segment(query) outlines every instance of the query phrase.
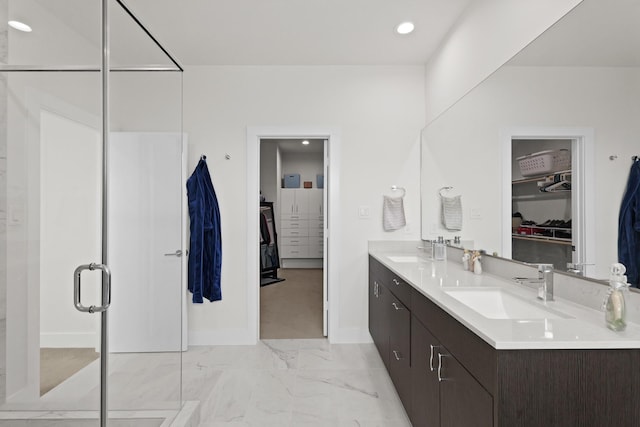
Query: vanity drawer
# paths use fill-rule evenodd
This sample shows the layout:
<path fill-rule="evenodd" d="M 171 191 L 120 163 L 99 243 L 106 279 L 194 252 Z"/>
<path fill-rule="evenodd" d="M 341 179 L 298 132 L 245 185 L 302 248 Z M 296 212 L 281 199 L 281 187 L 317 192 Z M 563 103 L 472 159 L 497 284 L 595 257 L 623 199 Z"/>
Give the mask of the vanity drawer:
<path fill-rule="evenodd" d="M 413 288 L 397 275 L 393 272 L 383 267 L 384 269 L 383 283 L 405 306 L 411 310 L 411 289 Z"/>

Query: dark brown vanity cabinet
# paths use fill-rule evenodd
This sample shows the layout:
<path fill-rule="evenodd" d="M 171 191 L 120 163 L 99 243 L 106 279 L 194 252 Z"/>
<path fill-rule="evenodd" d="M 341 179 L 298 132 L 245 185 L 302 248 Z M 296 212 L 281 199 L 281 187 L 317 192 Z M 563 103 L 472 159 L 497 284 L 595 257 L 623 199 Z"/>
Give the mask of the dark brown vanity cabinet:
<path fill-rule="evenodd" d="M 497 350 L 418 291 L 404 282 L 376 260 L 370 256 L 369 327 L 374 340 L 414 427 L 594 427 L 613 426 L 640 427 L 640 406 L 637 402 L 640 388 L 640 349 L 545 349 Z"/>
<path fill-rule="evenodd" d="M 411 314 L 408 305 L 410 301 L 411 288 L 380 263 L 371 258 L 370 267 L 369 290 L 369 331 L 407 412 L 410 412 L 411 396 L 411 368 L 410 364 L 411 356 Z"/>
<path fill-rule="evenodd" d="M 369 330 L 374 342 L 383 361 L 387 369 L 389 369 L 389 319 L 387 307 L 390 294 L 388 290 L 383 286 L 377 270 L 370 267 L 369 284 Z"/>
<path fill-rule="evenodd" d="M 481 427 L 489 427 L 493 425 L 493 398 L 441 343 L 416 317 L 412 316 L 411 344 L 412 348 L 411 368 L 413 381 L 412 388 L 412 402 L 410 418 L 414 426 Z"/>
<path fill-rule="evenodd" d="M 391 294 L 390 303 L 387 308 L 389 312 L 390 327 L 389 332 L 389 362 L 388 371 L 406 411 L 410 414 L 412 401 L 411 394 L 412 384 L 410 359 L 411 337 L 411 317 L 409 309 L 398 299 Z"/>
<path fill-rule="evenodd" d="M 411 355 L 412 389 L 412 410 L 410 414 L 410 418 L 414 426 L 440 426 L 440 387 L 436 370 L 438 361 L 437 357 L 440 344 L 424 325 L 412 315 L 411 322 Z"/>

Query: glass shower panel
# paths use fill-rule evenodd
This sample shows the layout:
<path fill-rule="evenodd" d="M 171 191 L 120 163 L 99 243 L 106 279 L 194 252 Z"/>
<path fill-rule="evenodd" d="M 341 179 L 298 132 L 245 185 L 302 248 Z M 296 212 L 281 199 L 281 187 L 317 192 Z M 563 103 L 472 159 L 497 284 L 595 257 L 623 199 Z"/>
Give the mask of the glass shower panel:
<path fill-rule="evenodd" d="M 184 142 L 182 134 L 182 76 L 177 65 L 119 1 L 109 0 L 110 11 L 109 142 L 102 144 L 103 121 L 101 65 L 101 2 L 97 0 L 10 0 L 0 4 L 0 15 L 29 24 L 34 31 L 25 33 L 9 28 L 0 32 L 0 46 L 6 36 L 7 51 L 0 50 L 0 116 L 0 425 L 18 416 L 47 424 L 45 410 L 58 420 L 64 410 L 64 425 L 97 425 L 100 402 L 100 315 L 77 312 L 73 303 L 73 271 L 77 265 L 101 261 L 104 223 L 108 232 L 108 258 L 114 258 L 112 304 L 109 313 L 109 390 L 110 420 L 123 415 L 117 410 L 135 410 L 136 422 L 151 425 L 181 407 L 181 353 L 185 348 L 185 287 Z M 100 305 L 100 276 L 86 271 L 82 276 L 82 304 Z M 109 148 L 107 176 L 109 203 L 103 213 L 103 144 Z"/>
<path fill-rule="evenodd" d="M 3 62 L 10 65 L 57 66 L 99 66 L 101 55 L 101 42 L 100 35 L 101 15 L 100 2 L 95 0 L 8 0 L 6 11 L 0 10 L 8 18 L 1 23 L 3 27 L 8 19 L 18 21 L 31 27 L 32 32 L 25 32 L 9 27 L 7 32 L 8 42 L 8 57 Z"/>
<path fill-rule="evenodd" d="M 111 0 L 110 16 L 111 28 L 110 40 L 111 44 L 110 48 L 111 64 L 112 68 L 117 70 L 126 67 L 138 68 L 139 67 L 168 68 L 178 71 L 177 67 L 157 40 L 153 38 L 153 28 L 142 27 L 138 24 L 144 24 L 144 17 L 135 16 L 135 9 L 124 9 L 117 0 Z"/>
<path fill-rule="evenodd" d="M 3 237 L 3 256 L 0 262 L 4 270 L 0 287 L 6 299 L 2 307 L 4 339 L 0 341 L 4 377 L 2 383 L 2 410 L 98 410 L 99 400 L 95 390 L 99 382 L 99 317 L 76 311 L 73 301 L 73 272 L 77 265 L 101 261 L 102 149 L 100 134 L 100 81 L 98 73 L 1 73 L 5 109 L 1 159 L 3 180 L 0 190 L 0 232 Z M 83 305 L 99 305 L 100 275 L 88 274 L 83 277 Z"/>
<path fill-rule="evenodd" d="M 185 293 L 184 266 L 184 197 L 185 172 L 183 166 L 183 149 L 181 103 L 181 74 L 170 72 L 113 72 L 110 77 L 111 115 L 111 130 L 109 146 L 109 263 L 113 271 L 112 302 L 109 319 L 110 354 L 109 406 L 114 410 L 147 409 L 178 409 L 181 403 L 181 350 L 185 350 L 183 337 Z"/>

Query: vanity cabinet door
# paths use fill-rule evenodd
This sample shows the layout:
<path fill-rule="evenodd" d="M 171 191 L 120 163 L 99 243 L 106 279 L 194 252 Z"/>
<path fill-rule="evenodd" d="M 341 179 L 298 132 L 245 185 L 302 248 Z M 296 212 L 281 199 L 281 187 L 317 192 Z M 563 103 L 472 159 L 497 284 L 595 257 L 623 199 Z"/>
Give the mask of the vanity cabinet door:
<path fill-rule="evenodd" d="M 389 373 L 407 413 L 411 412 L 411 376 L 410 355 L 411 338 L 410 334 L 411 326 L 411 314 L 407 307 L 397 298 L 391 294 L 388 299 L 389 321 L 390 328 L 389 333 Z"/>
<path fill-rule="evenodd" d="M 444 347 L 440 347 L 438 354 L 438 379 L 440 387 L 440 426 L 445 427 L 493 427 L 493 398 L 475 379 Z"/>
<path fill-rule="evenodd" d="M 420 427 L 436 427 L 440 425 L 440 399 L 439 384 L 436 369 L 438 361 L 438 352 L 440 345 L 436 338 L 430 332 L 415 316 L 411 316 L 411 355 L 412 403 L 409 415 L 413 426 Z"/>
<path fill-rule="evenodd" d="M 376 277 L 376 271 L 371 264 L 369 279 L 369 330 L 372 338 L 385 365 L 388 370 L 389 360 L 389 328 L 387 302 L 388 296 L 388 292 Z"/>

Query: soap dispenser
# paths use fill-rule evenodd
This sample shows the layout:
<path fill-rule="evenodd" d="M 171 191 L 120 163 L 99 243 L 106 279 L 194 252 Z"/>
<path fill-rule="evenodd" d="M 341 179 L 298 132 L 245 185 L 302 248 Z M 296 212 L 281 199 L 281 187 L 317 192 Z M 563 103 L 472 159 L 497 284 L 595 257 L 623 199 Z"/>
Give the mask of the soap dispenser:
<path fill-rule="evenodd" d="M 610 278 L 609 283 L 610 287 L 603 305 L 605 312 L 605 320 L 608 328 L 615 331 L 624 331 L 626 327 L 626 317 L 625 300 L 623 292 L 628 288 L 627 278 L 624 274 L 626 271 L 625 265 L 619 263 L 615 263 L 611 265 L 610 274 Z"/>

